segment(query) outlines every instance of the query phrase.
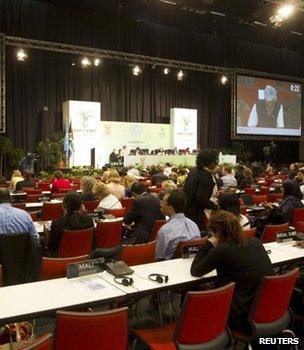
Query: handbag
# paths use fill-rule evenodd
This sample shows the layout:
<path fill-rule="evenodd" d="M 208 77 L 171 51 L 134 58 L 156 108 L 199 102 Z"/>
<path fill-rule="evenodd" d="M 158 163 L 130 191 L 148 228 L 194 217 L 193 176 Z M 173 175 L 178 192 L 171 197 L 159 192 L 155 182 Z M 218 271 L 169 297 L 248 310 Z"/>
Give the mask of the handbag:
<path fill-rule="evenodd" d="M 20 322 L 18 323 L 8 324 L 0 328 L 0 350 L 16 350 L 21 348 L 30 343 L 34 340 L 34 329 L 33 325 L 29 322 Z"/>

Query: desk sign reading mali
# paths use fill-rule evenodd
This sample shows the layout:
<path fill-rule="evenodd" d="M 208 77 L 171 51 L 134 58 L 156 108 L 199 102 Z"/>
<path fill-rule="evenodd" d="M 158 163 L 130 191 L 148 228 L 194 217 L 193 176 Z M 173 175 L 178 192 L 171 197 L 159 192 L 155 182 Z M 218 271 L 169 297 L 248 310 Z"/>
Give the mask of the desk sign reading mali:
<path fill-rule="evenodd" d="M 200 250 L 203 246 L 203 244 L 192 244 L 194 245 L 185 246 L 183 247 L 182 256 L 183 259 L 188 258 L 193 258 Z"/>
<path fill-rule="evenodd" d="M 286 242 L 295 241 L 299 240 L 298 237 L 297 231 L 287 231 L 283 232 L 277 233 L 277 243 L 281 243 Z"/>
<path fill-rule="evenodd" d="M 103 258 L 100 258 L 96 259 L 86 260 L 81 262 L 68 264 L 67 267 L 67 278 L 73 278 L 78 277 L 99 273 L 105 270 L 105 259 Z"/>

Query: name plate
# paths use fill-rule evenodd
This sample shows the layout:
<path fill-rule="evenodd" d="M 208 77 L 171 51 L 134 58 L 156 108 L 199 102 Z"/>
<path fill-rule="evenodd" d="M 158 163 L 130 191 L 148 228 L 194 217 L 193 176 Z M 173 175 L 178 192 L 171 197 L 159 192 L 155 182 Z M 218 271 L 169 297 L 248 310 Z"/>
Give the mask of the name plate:
<path fill-rule="evenodd" d="M 294 231 L 288 231 L 279 233 L 276 235 L 277 243 L 281 243 L 285 242 L 298 240 L 297 235 L 298 237 L 297 231 L 293 230 Z"/>
<path fill-rule="evenodd" d="M 103 258 L 100 258 L 96 259 L 86 260 L 81 262 L 68 264 L 67 267 L 67 278 L 73 278 L 78 277 L 99 273 L 105 270 L 105 259 Z"/>
<path fill-rule="evenodd" d="M 182 256 L 183 259 L 188 258 L 193 258 L 200 250 L 203 246 L 203 244 L 196 244 L 192 245 L 186 246 L 183 247 Z"/>
<path fill-rule="evenodd" d="M 98 211 L 96 212 L 88 213 L 89 217 L 90 215 L 94 221 L 97 221 L 103 219 L 103 213 L 102 211 Z"/>

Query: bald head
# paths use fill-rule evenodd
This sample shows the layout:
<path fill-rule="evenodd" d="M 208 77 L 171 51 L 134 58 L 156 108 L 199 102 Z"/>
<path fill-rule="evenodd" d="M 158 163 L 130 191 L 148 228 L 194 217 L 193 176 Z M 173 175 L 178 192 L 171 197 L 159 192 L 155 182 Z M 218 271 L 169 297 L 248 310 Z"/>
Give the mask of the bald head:
<path fill-rule="evenodd" d="M 11 198 L 10 193 L 8 189 L 9 188 L 0 187 L 0 204 L 5 203 L 9 203 L 11 202 Z"/>

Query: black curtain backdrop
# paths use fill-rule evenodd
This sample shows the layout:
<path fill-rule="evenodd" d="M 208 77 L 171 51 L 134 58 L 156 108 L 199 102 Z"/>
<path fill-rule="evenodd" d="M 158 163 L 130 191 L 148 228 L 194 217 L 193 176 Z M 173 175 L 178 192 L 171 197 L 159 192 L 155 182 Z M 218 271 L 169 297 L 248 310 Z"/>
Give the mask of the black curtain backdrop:
<path fill-rule="evenodd" d="M 183 82 L 177 82 L 175 72 L 168 76 L 164 76 L 159 68 L 144 67 L 143 76 L 135 77 L 130 74 L 130 67 L 125 63 L 105 61 L 100 68 L 93 67 L 86 69 L 79 67 L 80 57 L 30 49 L 28 61 L 19 63 L 15 58 L 16 48 L 7 47 L 6 82 L 7 133 L 17 145 L 31 152 L 41 138 L 51 137 L 56 131 L 62 130 L 62 103 L 67 100 L 101 101 L 102 112 L 101 116 L 102 120 L 169 123 L 169 112 L 172 107 L 194 108 L 198 109 L 198 142 L 203 147 L 222 147 L 230 144 L 231 102 L 231 85 L 223 86 L 219 84 L 219 76 L 215 74 L 188 72 Z M 304 77 L 303 53 L 240 41 L 230 38 L 222 38 L 178 30 L 154 24 L 132 21 L 106 8 L 101 12 L 81 8 L 53 5 L 31 0 L 0 0 L 0 31 L 9 35 L 111 49 L 190 61 L 213 65 L 243 68 L 300 77 Z M 298 159 L 298 142 L 286 142 L 278 142 L 280 160 L 288 162 Z M 262 158 L 262 148 L 264 143 L 260 141 L 242 141 L 247 149 L 253 152 L 256 158 Z M 48 106 L 48 110 L 44 111 L 43 106 Z"/>

